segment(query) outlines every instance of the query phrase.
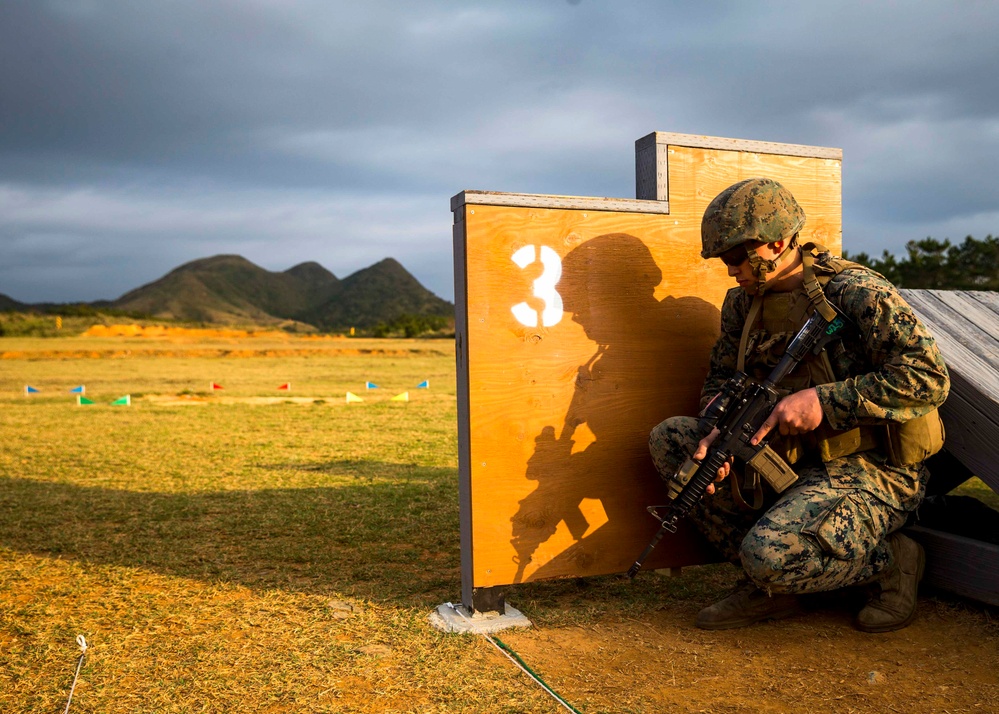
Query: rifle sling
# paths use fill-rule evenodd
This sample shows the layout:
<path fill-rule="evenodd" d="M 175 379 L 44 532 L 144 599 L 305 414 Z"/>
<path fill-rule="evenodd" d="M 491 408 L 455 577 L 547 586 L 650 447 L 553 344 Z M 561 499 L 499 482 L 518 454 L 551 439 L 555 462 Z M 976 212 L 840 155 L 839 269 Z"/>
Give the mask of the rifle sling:
<path fill-rule="evenodd" d="M 737 371 L 741 372 L 745 372 L 745 364 L 746 350 L 752 329 L 762 311 L 763 303 L 763 297 L 757 293 L 754 297 L 745 322 L 741 336 L 739 349 L 737 357 Z"/>
<path fill-rule="evenodd" d="M 738 482 L 740 480 L 738 475 L 730 472 L 729 480 L 731 481 L 733 499 L 740 508 L 751 510 L 760 510 L 763 505 L 764 497 L 762 484 L 757 471 L 750 469 L 745 469 L 745 482 L 742 488 L 752 489 L 753 501 L 750 505 L 744 498 Z"/>

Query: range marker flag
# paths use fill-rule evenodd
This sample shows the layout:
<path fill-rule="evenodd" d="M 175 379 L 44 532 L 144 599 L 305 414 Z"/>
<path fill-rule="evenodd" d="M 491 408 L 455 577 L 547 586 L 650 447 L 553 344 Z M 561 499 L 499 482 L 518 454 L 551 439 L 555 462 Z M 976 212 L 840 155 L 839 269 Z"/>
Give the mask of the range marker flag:
<path fill-rule="evenodd" d="M 283 384 L 276 388 L 279 390 L 291 391 L 291 387 L 290 383 L 291 382 Z"/>
<path fill-rule="evenodd" d="M 402 401 L 409 402 L 409 395 L 408 391 L 400 394 L 391 398 L 390 401 Z"/>
<path fill-rule="evenodd" d="M 25 385 L 25 393 L 26 395 L 35 393 L 39 393 L 39 390 L 29 385 Z"/>
<path fill-rule="evenodd" d="M 220 390 L 224 389 L 224 387 L 214 382 L 210 382 L 210 391 Z"/>
<path fill-rule="evenodd" d="M 81 394 L 85 394 L 85 385 L 80 385 L 80 386 L 70 389 L 70 393 Z"/>
<path fill-rule="evenodd" d="M 130 395 L 126 395 L 111 402 L 111 405 L 117 405 L 130 406 L 131 404 Z"/>
<path fill-rule="evenodd" d="M 77 405 L 90 405 L 94 404 L 93 400 L 88 399 L 78 394 L 77 397 Z"/>
<path fill-rule="evenodd" d="M 348 391 L 346 394 L 346 403 L 359 402 L 363 402 L 363 399 Z"/>
<path fill-rule="evenodd" d="M 367 382 L 366 383 L 366 389 L 370 390 L 371 389 L 378 389 L 378 385 L 369 381 Z"/>
<path fill-rule="evenodd" d="M 430 388 L 429 384 L 429 380 L 425 380 L 416 386 L 418 387 L 416 388 L 428 389 Z"/>

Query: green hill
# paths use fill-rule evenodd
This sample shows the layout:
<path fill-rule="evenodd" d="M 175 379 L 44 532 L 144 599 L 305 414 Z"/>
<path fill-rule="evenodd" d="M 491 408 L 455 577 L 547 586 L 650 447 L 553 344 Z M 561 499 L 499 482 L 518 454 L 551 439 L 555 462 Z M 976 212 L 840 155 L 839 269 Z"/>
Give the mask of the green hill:
<path fill-rule="evenodd" d="M 240 323 L 271 324 L 285 320 L 326 296 L 328 288 L 338 282 L 335 276 L 316 264 L 303 264 L 282 273 L 270 272 L 237 255 L 221 255 L 190 262 L 175 269 L 160 279 L 131 291 L 111 302 L 111 308 L 143 313 L 162 318 L 226 324 Z"/>
<path fill-rule="evenodd" d="M 191 262 L 177 268 L 158 280 L 131 291 L 110 303 L 111 308 L 163 318 L 224 324 L 253 324 L 268 325 L 294 320 L 327 330 L 357 327 L 362 329 L 393 320 L 404 314 L 451 316 L 454 306 L 427 290 L 394 259 L 389 258 L 341 280 L 316 262 L 305 262 L 282 272 L 271 272 L 237 255 L 220 255 Z"/>
<path fill-rule="evenodd" d="M 327 300 L 296 316 L 300 320 L 325 330 L 346 329 L 353 326 L 362 329 L 373 327 L 379 323 L 387 323 L 403 315 L 429 315 L 449 317 L 453 316 L 454 306 L 438 297 L 423 287 L 402 265 L 392 258 L 388 258 L 357 272 L 340 281 Z"/>

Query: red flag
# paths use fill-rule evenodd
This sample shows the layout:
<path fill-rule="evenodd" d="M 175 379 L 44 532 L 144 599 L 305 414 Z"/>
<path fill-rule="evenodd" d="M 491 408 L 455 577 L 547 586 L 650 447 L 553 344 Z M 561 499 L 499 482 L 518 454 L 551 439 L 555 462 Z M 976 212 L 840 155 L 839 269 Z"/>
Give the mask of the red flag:
<path fill-rule="evenodd" d="M 290 391 L 291 388 L 290 383 L 286 383 L 276 388 L 279 390 L 283 390 Z"/>
<path fill-rule="evenodd" d="M 212 382 L 211 385 L 211 390 L 220 390 L 224 388 L 220 385 L 216 383 Z"/>

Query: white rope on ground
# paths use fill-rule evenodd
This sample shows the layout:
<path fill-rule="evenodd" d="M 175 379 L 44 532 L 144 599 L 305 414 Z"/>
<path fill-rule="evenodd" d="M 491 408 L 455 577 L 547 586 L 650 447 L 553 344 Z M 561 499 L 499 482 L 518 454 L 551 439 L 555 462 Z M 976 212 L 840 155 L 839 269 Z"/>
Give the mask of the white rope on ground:
<path fill-rule="evenodd" d="M 78 660 L 74 677 L 64 713 L 64 714 L 68 714 L 73 695 L 83 660 L 85 656 L 87 648 L 87 644 L 84 635 L 78 635 L 76 640 L 81 649 L 81 653 Z"/>
<path fill-rule="evenodd" d="M 511 648 L 492 637 L 488 633 L 481 632 L 479 633 L 502 654 L 540 686 L 562 706 L 569 711 L 578 714 L 582 714 L 566 701 L 529 668 Z M 465 621 L 474 626 L 474 623 L 451 602 L 445 604 L 461 617 Z"/>

